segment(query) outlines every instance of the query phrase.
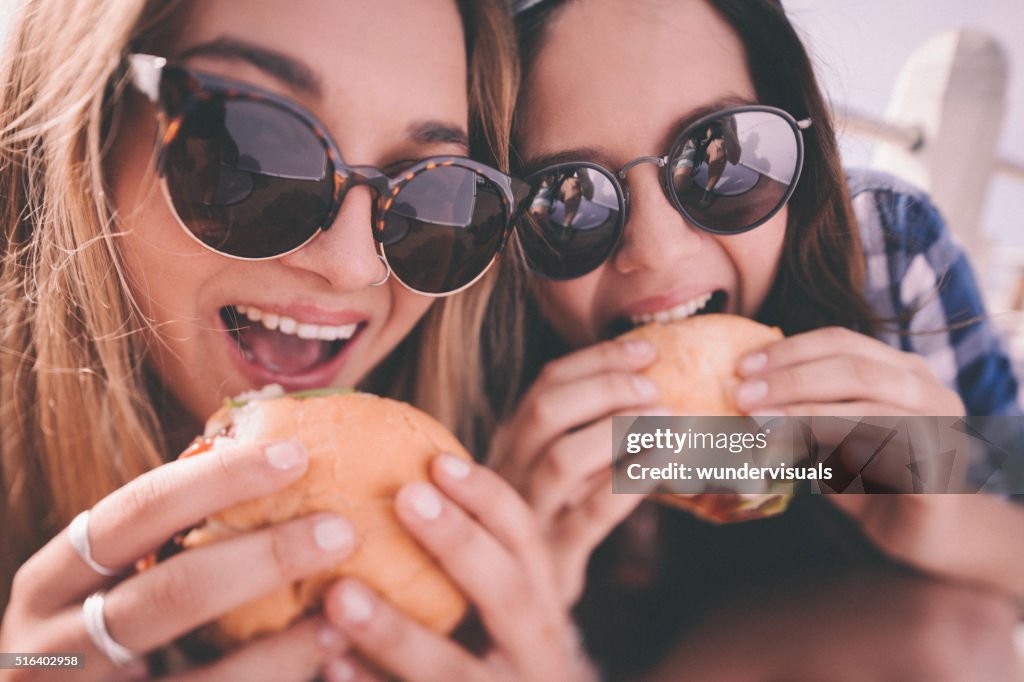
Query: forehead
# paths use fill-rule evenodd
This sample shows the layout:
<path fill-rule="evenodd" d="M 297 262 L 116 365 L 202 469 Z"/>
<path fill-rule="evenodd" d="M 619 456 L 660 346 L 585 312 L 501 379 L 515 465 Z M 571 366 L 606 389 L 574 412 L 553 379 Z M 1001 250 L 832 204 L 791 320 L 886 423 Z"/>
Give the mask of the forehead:
<path fill-rule="evenodd" d="M 637 0 L 629 3 L 610 0 L 570 0 L 548 25 L 539 54 L 527 78 L 521 113 L 522 146 L 526 156 L 597 144 L 627 155 L 658 153 L 679 117 L 712 101 L 731 96 L 753 99 L 755 92 L 745 65 L 745 51 L 738 37 L 707 3 L 700 0 Z"/>
<path fill-rule="evenodd" d="M 320 109 L 336 124 L 346 124 L 369 111 L 380 118 L 381 125 L 386 126 L 390 117 L 465 121 L 466 115 L 466 66 L 462 23 L 455 3 L 451 0 L 377 0 L 373 2 L 328 0 L 245 0 L 244 7 L 236 0 L 195 0 L 189 4 L 181 20 L 175 52 L 222 37 L 235 38 L 280 52 L 311 67 L 324 94 Z M 226 64 L 232 75 L 260 82 L 265 77 L 244 64 Z"/>

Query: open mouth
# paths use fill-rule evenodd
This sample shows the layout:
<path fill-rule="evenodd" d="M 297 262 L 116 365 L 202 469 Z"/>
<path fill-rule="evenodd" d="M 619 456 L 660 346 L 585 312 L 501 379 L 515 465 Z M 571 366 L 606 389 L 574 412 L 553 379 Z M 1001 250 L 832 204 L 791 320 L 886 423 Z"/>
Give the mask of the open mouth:
<path fill-rule="evenodd" d="M 220 316 L 245 361 L 277 375 L 294 376 L 310 373 L 326 365 L 339 356 L 347 345 L 354 339 L 365 326 L 366 321 L 334 326 L 303 323 L 289 317 L 264 311 L 254 306 L 230 305 L 220 309 Z"/>
<path fill-rule="evenodd" d="M 669 323 L 685 319 L 694 316 L 707 314 L 720 313 L 725 311 L 728 298 L 727 292 L 720 289 L 702 295 L 667 309 L 617 319 L 612 326 L 613 337 L 637 327 L 653 323 Z"/>

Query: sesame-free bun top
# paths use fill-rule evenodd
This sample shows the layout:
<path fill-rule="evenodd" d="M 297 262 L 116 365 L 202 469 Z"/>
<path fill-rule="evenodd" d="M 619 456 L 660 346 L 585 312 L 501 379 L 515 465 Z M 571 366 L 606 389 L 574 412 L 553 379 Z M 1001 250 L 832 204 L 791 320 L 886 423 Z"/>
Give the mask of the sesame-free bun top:
<path fill-rule="evenodd" d="M 658 360 L 641 372 L 657 384 L 660 391 L 660 401 L 677 415 L 730 416 L 742 415 L 731 398 L 740 381 L 735 371 L 737 362 L 745 355 L 782 338 L 780 330 L 740 316 L 721 314 L 708 314 L 691 317 L 674 323 L 653 323 L 634 329 L 619 338 L 626 339 L 641 339 L 652 343 L 658 350 Z"/>
<path fill-rule="evenodd" d="M 743 356 L 782 338 L 779 328 L 766 326 L 744 317 L 724 314 L 706 314 L 671 323 L 652 323 L 630 331 L 619 338 L 647 340 L 657 348 L 657 361 L 641 372 L 658 385 L 661 403 L 678 416 L 739 416 L 743 414 L 734 403 L 732 396 L 740 381 L 735 369 L 738 362 Z M 705 520 L 717 523 L 728 523 L 753 520 L 780 513 L 785 510 L 791 495 L 783 493 L 741 493 L 714 492 L 698 494 L 655 493 L 652 497 L 659 502 L 688 511 Z"/>
<path fill-rule="evenodd" d="M 451 630 L 464 614 L 467 602 L 437 564 L 402 528 L 392 507 L 399 488 L 409 481 L 429 479 L 428 462 L 443 451 L 471 459 L 462 444 L 434 418 L 407 404 L 369 394 L 348 392 L 297 398 L 252 399 L 240 406 L 228 406 L 215 413 L 207 423 L 206 438 L 188 451 L 235 443 L 283 441 L 300 441 L 310 453 L 308 473 L 289 487 L 267 497 L 249 501 L 210 516 L 205 525 L 189 533 L 184 544 L 193 547 L 256 528 L 319 512 L 337 513 L 352 522 L 358 540 L 354 553 L 331 571 L 309 577 L 222 616 L 205 634 L 218 644 L 230 646 L 267 632 L 282 629 L 305 613 L 317 609 L 328 586 L 341 575 L 358 578 L 421 623 L 443 634 Z"/>

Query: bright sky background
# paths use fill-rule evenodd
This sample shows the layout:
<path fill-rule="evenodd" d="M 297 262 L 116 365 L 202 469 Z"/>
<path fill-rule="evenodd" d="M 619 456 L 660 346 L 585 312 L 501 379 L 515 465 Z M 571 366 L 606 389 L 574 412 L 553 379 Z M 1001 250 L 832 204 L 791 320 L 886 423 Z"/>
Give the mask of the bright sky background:
<path fill-rule="evenodd" d="M 901 66 L 916 48 L 938 33 L 964 26 L 986 31 L 997 38 L 1008 54 L 1010 66 L 1006 113 L 1001 136 L 1000 155 L 1024 162 L 1024 0 L 823 0 L 782 0 L 788 13 L 805 34 L 824 84 L 834 102 L 848 105 L 858 112 L 882 116 Z M 1020 205 L 1024 195 L 1024 182 L 1000 177 L 993 182 L 982 224 L 997 242 L 1024 248 L 1024 210 Z M 864 141 L 855 140 L 845 144 L 850 162 L 861 162 L 867 158 Z"/>

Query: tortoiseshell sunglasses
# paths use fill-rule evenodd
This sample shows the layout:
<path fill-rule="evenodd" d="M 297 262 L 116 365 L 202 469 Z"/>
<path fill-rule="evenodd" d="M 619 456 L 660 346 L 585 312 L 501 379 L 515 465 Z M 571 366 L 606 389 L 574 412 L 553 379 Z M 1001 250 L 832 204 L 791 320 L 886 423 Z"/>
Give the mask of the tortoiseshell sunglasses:
<path fill-rule="evenodd" d="M 347 166 L 326 128 L 307 110 L 290 99 L 261 88 L 171 64 L 161 57 L 134 53 L 128 60 L 131 83 L 160 109 L 162 128 L 156 163 L 171 207 L 185 230 L 203 246 L 228 257 L 250 260 L 275 259 L 301 248 L 330 227 L 348 190 L 361 184 L 370 187 L 376 195 L 371 228 L 384 264 L 408 289 L 431 296 L 449 295 L 470 286 L 485 273 L 505 244 L 517 203 L 513 190 L 525 193 L 525 185 L 492 168 L 462 156 L 427 157 L 390 178 L 374 166 Z"/>

